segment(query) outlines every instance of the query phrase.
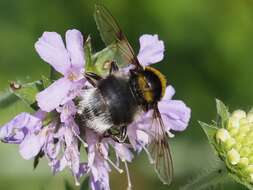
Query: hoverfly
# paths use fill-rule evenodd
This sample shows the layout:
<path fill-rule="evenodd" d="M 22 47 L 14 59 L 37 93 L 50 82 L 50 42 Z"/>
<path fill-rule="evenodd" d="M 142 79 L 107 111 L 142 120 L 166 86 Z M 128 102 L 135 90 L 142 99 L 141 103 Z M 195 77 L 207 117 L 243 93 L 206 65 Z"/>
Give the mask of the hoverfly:
<path fill-rule="evenodd" d="M 165 77 L 157 70 L 151 66 L 144 67 L 140 64 L 133 50 L 126 37 L 120 28 L 118 24 L 109 11 L 102 4 L 96 4 L 94 17 L 102 38 L 106 46 L 116 48 L 117 52 L 115 57 L 104 64 L 109 65 L 109 74 L 105 76 L 101 76 L 93 72 L 86 72 L 86 78 L 95 88 L 85 89 L 78 100 L 78 109 L 77 120 L 81 126 L 89 127 L 102 135 L 116 129 L 124 133 L 127 125 L 134 121 L 135 117 L 141 112 L 146 112 L 153 109 L 153 123 L 150 124 L 155 126 L 154 139 L 148 147 L 154 162 L 154 167 L 161 181 L 166 184 L 171 184 L 173 172 L 172 160 L 167 139 L 167 135 L 158 107 L 158 103 L 164 95 L 167 83 Z M 120 71 L 118 66 L 122 67 L 133 65 L 128 75 L 124 74 Z"/>

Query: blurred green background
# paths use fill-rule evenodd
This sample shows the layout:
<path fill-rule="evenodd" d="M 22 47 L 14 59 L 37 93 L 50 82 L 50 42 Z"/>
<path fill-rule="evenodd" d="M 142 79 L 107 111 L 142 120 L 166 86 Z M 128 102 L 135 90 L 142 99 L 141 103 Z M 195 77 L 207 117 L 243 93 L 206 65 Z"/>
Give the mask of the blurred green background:
<path fill-rule="evenodd" d="M 121 26 L 137 53 L 139 46 L 138 38 L 145 33 L 159 35 L 160 39 L 164 40 L 166 47 L 166 57 L 158 66 L 166 75 L 170 83 L 175 87 L 177 92 L 175 98 L 184 100 L 192 110 L 192 118 L 188 129 L 184 133 L 176 134 L 176 138 L 170 140 L 174 163 L 175 175 L 174 185 L 170 187 L 162 185 L 155 175 L 144 154 L 138 155 L 130 167 L 134 189 L 139 190 L 145 189 L 150 190 L 176 189 L 207 170 L 216 166 L 216 158 L 196 120 L 208 122 L 215 118 L 215 97 L 223 100 L 232 110 L 237 108 L 250 109 L 253 104 L 253 90 L 252 86 L 253 68 L 253 1 L 249 0 L 145 0 L 105 0 L 102 1 L 119 21 Z M 39 80 L 41 75 L 46 75 L 49 70 L 48 65 L 41 60 L 34 50 L 34 44 L 44 31 L 55 31 L 63 35 L 67 29 L 77 28 L 85 35 L 91 34 L 95 50 L 100 50 L 103 46 L 93 19 L 93 6 L 95 1 L 89 0 L 0 0 L 0 96 L 4 93 L 10 81 L 20 79 L 27 81 Z M 19 190 L 64 190 L 64 180 L 68 180 L 70 184 L 75 185 L 69 171 L 53 177 L 44 159 L 35 172 L 32 168 L 32 161 L 26 161 L 21 158 L 18 152 L 18 146 L 0 143 L 0 189 Z M 15 108 L 0 110 L 0 125 L 11 119 L 17 113 L 25 109 L 21 103 L 17 103 Z M 126 176 L 111 172 L 111 185 L 113 190 L 126 190 Z M 229 181 L 222 187 L 239 190 L 245 188 Z"/>

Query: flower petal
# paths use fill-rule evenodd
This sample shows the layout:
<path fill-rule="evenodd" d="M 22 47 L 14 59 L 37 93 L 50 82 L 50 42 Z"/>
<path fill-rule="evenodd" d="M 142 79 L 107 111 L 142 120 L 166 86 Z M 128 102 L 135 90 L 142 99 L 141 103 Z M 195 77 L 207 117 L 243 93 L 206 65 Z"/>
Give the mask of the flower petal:
<path fill-rule="evenodd" d="M 65 75 L 70 67 L 71 66 L 70 59 L 69 55 L 64 45 L 63 41 L 61 37 L 58 33 L 54 32 L 44 32 L 43 34 L 35 44 L 35 48 L 38 53 L 42 59 L 54 67 L 55 70 Z"/>
<path fill-rule="evenodd" d="M 28 136 L 24 139 L 24 141 L 20 144 L 20 148 L 19 150 L 21 155 L 24 159 L 28 160 L 36 156 L 40 151 L 43 144 L 43 142 L 41 142 L 41 137 L 38 135 L 32 134 Z"/>
<path fill-rule="evenodd" d="M 83 37 L 80 31 L 79 31 L 75 29 L 71 29 L 73 30 L 68 30 L 66 33 L 66 46 L 70 54 L 72 67 L 82 69 L 84 66 L 84 60 L 85 62 L 84 56 L 83 41 Z"/>
<path fill-rule="evenodd" d="M 133 156 L 132 152 L 128 149 L 126 145 L 121 143 L 115 143 L 114 146 L 114 148 L 117 154 L 121 159 L 122 161 L 126 161 L 131 162 L 133 158 Z"/>
<path fill-rule="evenodd" d="M 164 124 L 170 129 L 177 131 L 181 131 L 185 130 L 188 125 L 188 123 L 190 119 L 191 111 L 184 103 L 184 102 L 177 100 L 169 100 L 165 101 L 162 101 L 158 104 L 159 110 L 161 113 L 163 120 Z"/>
<path fill-rule="evenodd" d="M 167 86 L 164 97 L 163 96 L 162 100 L 169 100 L 173 98 L 171 97 L 173 97 L 175 93 L 175 88 L 174 90 L 173 86 L 169 85 L 170 86 Z"/>
<path fill-rule="evenodd" d="M 65 78 L 62 78 L 56 81 L 47 88 L 41 92 L 37 94 L 36 99 L 40 108 L 44 111 L 49 112 L 53 110 L 58 107 L 67 96 L 72 86 L 72 82 Z"/>
<path fill-rule="evenodd" d="M 81 93 L 83 86 L 84 88 L 85 83 L 85 79 L 83 79 L 81 80 L 72 82 L 70 89 L 67 94 L 68 95 L 64 97 L 61 103 L 62 105 L 73 99 Z"/>
<path fill-rule="evenodd" d="M 137 56 L 140 63 L 145 66 L 155 63 L 156 63 L 162 60 L 164 56 L 165 47 L 164 46 L 164 42 L 158 39 L 158 35 L 152 35 L 144 34 L 146 35 L 142 35 L 139 40 L 140 44 L 140 48 L 138 56 Z"/>
<path fill-rule="evenodd" d="M 73 101 L 68 101 L 67 103 L 62 106 L 60 106 L 57 108 L 57 112 L 61 113 L 60 116 L 61 122 L 66 122 L 71 116 L 75 115 L 76 111 L 76 109 L 75 105 Z"/>
<path fill-rule="evenodd" d="M 36 117 L 33 116 L 28 113 L 22 113 L 16 116 L 16 117 L 6 124 L 0 129 L 0 140 L 4 141 L 2 142 L 18 144 L 22 142 L 26 135 L 30 132 L 37 130 L 41 128 L 42 124 L 41 120 Z"/>

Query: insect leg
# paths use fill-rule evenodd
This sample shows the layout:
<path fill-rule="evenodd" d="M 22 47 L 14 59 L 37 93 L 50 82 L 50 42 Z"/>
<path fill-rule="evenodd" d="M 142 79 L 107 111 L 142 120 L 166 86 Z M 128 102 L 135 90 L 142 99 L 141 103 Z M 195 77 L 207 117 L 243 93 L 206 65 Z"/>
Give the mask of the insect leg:
<path fill-rule="evenodd" d="M 85 78 L 95 87 L 97 86 L 98 80 L 99 82 L 102 78 L 102 77 L 94 73 L 90 72 L 86 72 L 85 74 Z"/>
<path fill-rule="evenodd" d="M 114 61 L 113 60 L 110 64 L 110 68 L 109 73 L 110 75 L 115 72 L 119 70 L 117 63 Z"/>
<path fill-rule="evenodd" d="M 127 137 L 127 128 L 128 127 L 124 126 L 121 128 L 122 129 L 116 132 L 109 129 L 104 135 L 103 137 L 111 138 L 115 141 L 119 143 L 124 143 L 126 141 Z"/>
<path fill-rule="evenodd" d="M 126 141 L 127 137 L 127 126 L 123 126 L 121 131 L 120 132 L 120 139 L 119 139 L 121 143 L 124 143 Z"/>

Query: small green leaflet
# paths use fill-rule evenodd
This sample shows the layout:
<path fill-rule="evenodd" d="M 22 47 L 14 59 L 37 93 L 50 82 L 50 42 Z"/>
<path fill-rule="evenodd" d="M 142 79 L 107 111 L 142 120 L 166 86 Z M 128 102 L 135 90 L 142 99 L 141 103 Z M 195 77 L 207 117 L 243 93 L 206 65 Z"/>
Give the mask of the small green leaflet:
<path fill-rule="evenodd" d="M 218 116 L 218 122 L 217 120 L 218 126 L 220 125 L 223 129 L 226 126 L 230 115 L 228 109 L 225 104 L 221 101 L 217 99 L 216 100 L 216 105 Z"/>
<path fill-rule="evenodd" d="M 9 91 L 7 91 L 2 94 L 1 93 L 0 100 L 0 108 L 3 109 L 10 106 L 20 100 L 19 99 L 19 98 L 8 90 Z"/>
<path fill-rule="evenodd" d="M 10 92 L 11 92 L 26 104 L 30 106 L 31 107 L 36 110 L 37 109 L 36 100 L 36 94 L 43 90 L 44 89 L 42 81 L 37 81 L 33 82 L 24 84 L 20 84 L 15 82 L 11 83 L 10 88 Z"/>
<path fill-rule="evenodd" d="M 86 71 L 95 73 L 101 76 L 105 76 L 108 75 L 111 62 L 114 61 L 116 62 L 119 68 L 123 68 L 129 65 L 125 59 L 121 56 L 121 52 L 118 49 L 117 44 L 112 44 L 102 50 L 92 55 L 91 60 L 91 64 L 90 62 L 87 66 L 86 64 Z"/>

